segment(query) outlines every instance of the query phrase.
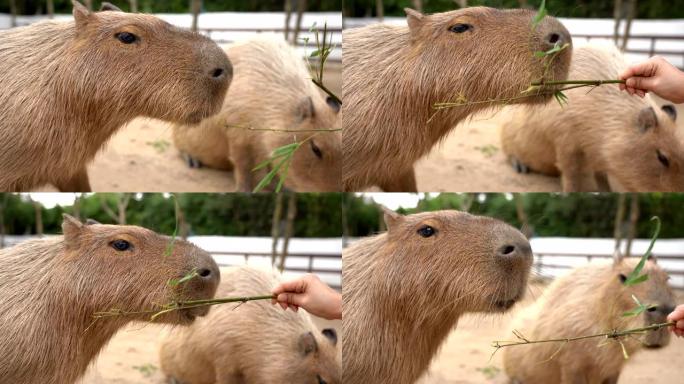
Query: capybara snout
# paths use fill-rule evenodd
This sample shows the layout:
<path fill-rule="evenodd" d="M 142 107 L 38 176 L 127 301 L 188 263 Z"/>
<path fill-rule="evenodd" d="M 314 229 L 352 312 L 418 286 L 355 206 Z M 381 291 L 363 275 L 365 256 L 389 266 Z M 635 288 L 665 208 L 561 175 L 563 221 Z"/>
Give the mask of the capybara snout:
<path fill-rule="evenodd" d="M 537 27 L 537 36 L 540 40 L 540 50 L 544 52 L 548 51 L 557 46 L 562 47 L 566 44 L 572 45 L 572 39 L 570 34 L 563 24 L 556 19 L 551 17 L 548 17 L 543 19 Z"/>

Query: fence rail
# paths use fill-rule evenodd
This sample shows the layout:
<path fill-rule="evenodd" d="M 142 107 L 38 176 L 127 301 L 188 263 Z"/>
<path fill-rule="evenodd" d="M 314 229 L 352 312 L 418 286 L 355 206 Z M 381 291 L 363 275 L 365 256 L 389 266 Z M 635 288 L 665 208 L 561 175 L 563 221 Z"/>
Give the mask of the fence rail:
<path fill-rule="evenodd" d="M 630 35 L 628 37 L 628 43 L 625 50 L 625 53 L 646 55 L 651 56 L 657 55 L 676 56 L 680 56 L 682 59 L 682 64 L 679 68 L 684 68 L 684 49 L 682 50 L 658 49 L 656 46 L 658 41 L 676 41 L 684 43 L 684 35 Z M 614 35 L 610 34 L 583 34 L 573 33 L 572 35 L 573 39 L 577 38 L 586 39 L 588 43 L 593 39 L 604 39 L 614 41 Z M 637 48 L 629 48 L 629 43 L 636 40 L 647 40 L 649 45 L 649 49 Z M 625 37 L 622 35 L 618 35 L 618 41 L 621 41 Z"/>

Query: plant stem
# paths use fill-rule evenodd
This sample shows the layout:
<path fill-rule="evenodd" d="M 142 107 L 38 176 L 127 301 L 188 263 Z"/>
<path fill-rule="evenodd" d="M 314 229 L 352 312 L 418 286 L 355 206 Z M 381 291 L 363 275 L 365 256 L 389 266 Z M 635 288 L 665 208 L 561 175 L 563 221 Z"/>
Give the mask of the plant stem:
<path fill-rule="evenodd" d="M 243 129 L 253 131 L 269 131 L 273 132 L 294 133 L 309 133 L 328 132 L 332 132 L 341 131 L 343 128 L 327 129 L 311 129 L 307 130 L 291 129 L 280 129 L 260 128 L 256 128 L 249 126 L 225 125 L 226 129 L 227 128 Z"/>
<path fill-rule="evenodd" d="M 515 342 L 495 341 L 491 345 L 497 349 L 505 347 L 528 344 L 547 343 L 552 342 L 568 342 L 592 338 L 603 337 L 610 339 L 616 339 L 623 336 L 642 333 L 647 331 L 660 329 L 666 327 L 675 325 L 674 321 L 671 322 L 654 324 L 648 326 L 620 331 L 616 330 L 597 334 L 581 336 L 569 338 L 562 338 L 538 340 L 526 340 Z"/>
<path fill-rule="evenodd" d="M 587 86 L 599 86 L 603 84 L 624 84 L 626 80 L 568 80 L 564 81 L 539 81 L 530 83 L 533 86 L 556 85 L 562 85 L 581 84 Z"/>
<path fill-rule="evenodd" d="M 329 96 L 337 103 L 342 106 L 342 100 L 340 99 L 331 91 L 324 85 L 319 81 L 316 79 L 312 79 L 312 82 L 325 92 Z"/>
<path fill-rule="evenodd" d="M 261 296 L 233 297 L 227 298 L 204 299 L 198 300 L 180 301 L 171 303 L 164 305 L 159 309 L 155 309 L 140 311 L 126 311 L 115 309 L 108 311 L 96 312 L 92 316 L 97 319 L 106 317 L 135 315 L 146 314 L 151 314 L 156 315 L 162 313 L 178 310 L 228 303 L 235 303 L 233 302 L 245 303 L 249 301 L 266 300 L 274 299 L 275 295 L 263 295 Z"/>

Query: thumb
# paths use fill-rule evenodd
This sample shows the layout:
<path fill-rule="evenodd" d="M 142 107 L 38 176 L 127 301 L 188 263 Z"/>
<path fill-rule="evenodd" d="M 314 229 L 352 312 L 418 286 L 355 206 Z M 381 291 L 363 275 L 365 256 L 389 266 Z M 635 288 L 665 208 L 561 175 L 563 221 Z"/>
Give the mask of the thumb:
<path fill-rule="evenodd" d="M 626 80 L 625 85 L 629 88 L 633 88 L 642 90 L 651 91 L 655 87 L 656 79 L 652 77 L 631 77 Z"/>
<path fill-rule="evenodd" d="M 278 294 L 277 301 L 282 303 L 286 303 L 289 305 L 302 306 L 305 298 L 304 294 L 293 293 L 291 292 L 286 292 L 288 293 L 284 293 Z"/>

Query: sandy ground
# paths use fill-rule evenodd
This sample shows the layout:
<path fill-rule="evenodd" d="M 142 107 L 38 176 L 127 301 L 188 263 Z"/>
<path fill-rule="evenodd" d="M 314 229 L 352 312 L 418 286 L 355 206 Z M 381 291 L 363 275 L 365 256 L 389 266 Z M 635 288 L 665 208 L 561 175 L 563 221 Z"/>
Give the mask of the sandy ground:
<path fill-rule="evenodd" d="M 419 191 L 430 192 L 552 192 L 561 191 L 560 178 L 536 174 L 518 174 L 511 167 L 501 149 L 499 134 L 500 121 L 505 117 L 503 113 L 488 112 L 474 117 L 471 121 L 459 124 L 444 141 L 416 164 L 416 176 Z M 684 129 L 684 103 L 678 106 L 678 129 Z"/>
<path fill-rule="evenodd" d="M 518 305 L 510 314 L 494 316 L 468 315 L 461 318 L 457 328 L 448 338 L 433 362 L 427 375 L 420 380 L 417 384 L 460 384 L 491 383 L 502 384 L 508 382 L 503 370 L 501 350 L 489 361 L 493 348 L 489 347 L 493 340 L 511 340 L 508 330 L 509 325 L 515 315 L 515 311 L 522 310 L 533 301 L 533 297 L 538 297 L 544 286 L 535 282 L 531 287 L 526 300 Z M 633 355 L 626 364 L 620 376 L 619 384 L 635 384 L 639 383 L 660 384 L 668 384 L 680 382 L 684 376 L 684 339 L 673 338 L 667 347 L 657 350 L 643 350 Z M 676 291 L 677 302 L 684 301 L 684 291 Z"/>
<path fill-rule="evenodd" d="M 173 144 L 171 125 L 158 120 L 138 118 L 134 120 L 114 135 L 88 168 L 92 189 L 96 192 L 228 192 L 236 190 L 232 172 L 221 171 L 206 168 L 194 169 L 188 168 Z M 341 64 L 331 63 L 326 65 L 324 81 L 329 88 L 337 94 L 341 94 Z M 50 186 L 46 186 L 40 190 L 51 191 L 56 190 Z"/>
<path fill-rule="evenodd" d="M 160 371 L 158 352 L 162 336 L 172 327 L 139 323 L 127 327 L 118 332 L 78 384 L 160 384 L 165 383 L 164 377 Z M 319 329 L 328 328 L 335 328 L 341 339 L 341 321 L 328 321 L 316 318 L 315 321 Z"/>

